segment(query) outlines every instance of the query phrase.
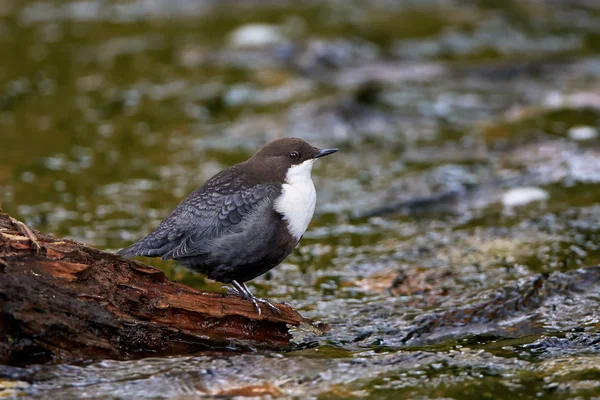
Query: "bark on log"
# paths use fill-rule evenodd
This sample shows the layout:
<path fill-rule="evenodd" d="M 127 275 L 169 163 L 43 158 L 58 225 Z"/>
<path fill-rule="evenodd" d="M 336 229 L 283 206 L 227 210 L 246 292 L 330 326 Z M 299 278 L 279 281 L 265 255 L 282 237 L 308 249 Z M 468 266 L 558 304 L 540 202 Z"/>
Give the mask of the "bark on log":
<path fill-rule="evenodd" d="M 242 350 L 252 348 L 281 348 L 289 346 L 290 334 L 287 325 L 298 326 L 318 334 L 328 330 L 327 326 L 305 319 L 289 306 L 278 304 L 283 313 L 277 314 L 264 307 L 262 315 L 258 316 L 253 304 L 236 296 L 200 291 L 167 279 L 161 271 L 146 265 L 69 240 L 63 240 L 34 231 L 40 249 L 29 239 L 30 233 L 7 215 L 0 213 L 0 363 L 16 365 L 63 362 L 76 360 L 105 358 L 128 359 L 149 356 L 180 355 L 215 349 Z"/>

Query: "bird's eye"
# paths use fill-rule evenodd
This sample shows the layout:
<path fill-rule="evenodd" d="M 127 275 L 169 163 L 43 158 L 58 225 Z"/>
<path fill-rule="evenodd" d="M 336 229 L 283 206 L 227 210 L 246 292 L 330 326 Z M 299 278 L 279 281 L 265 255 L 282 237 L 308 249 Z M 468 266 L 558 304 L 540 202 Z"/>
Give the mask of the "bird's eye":
<path fill-rule="evenodd" d="M 289 156 L 291 159 L 295 159 L 299 158 L 300 154 L 298 152 L 294 151 L 290 153 Z"/>

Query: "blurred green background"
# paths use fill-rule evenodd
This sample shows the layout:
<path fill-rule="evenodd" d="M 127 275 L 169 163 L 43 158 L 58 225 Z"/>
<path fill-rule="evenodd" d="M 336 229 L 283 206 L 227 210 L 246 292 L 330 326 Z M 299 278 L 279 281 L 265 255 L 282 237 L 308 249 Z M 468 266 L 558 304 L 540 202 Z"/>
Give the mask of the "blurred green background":
<path fill-rule="evenodd" d="M 307 316 L 332 324 L 332 334 L 318 339 L 299 333 L 293 353 L 202 357 L 45 368 L 27 371 L 36 383 L 22 392 L 28 396 L 154 398 L 227 395 L 230 390 L 266 384 L 266 396 L 329 398 L 587 398 L 600 395 L 598 286 L 595 274 L 587 275 L 583 285 L 574 270 L 600 261 L 600 3 L 594 0 L 448 1 L 421 0 L 323 1 L 194 0 L 68 1 L 0 0 L 0 204 L 4 211 L 37 229 L 114 251 L 146 235 L 186 195 L 223 168 L 246 159 L 267 141 L 284 136 L 298 136 L 317 146 L 339 147 L 341 151 L 316 167 L 313 173 L 318 195 L 316 215 L 299 248 L 281 266 L 252 283 L 259 294 L 294 305 Z M 551 279 L 536 308 L 496 314 L 452 328 L 440 327 L 402 342 L 426 313 L 439 315 L 507 292 L 519 299 L 528 286 L 540 274 Z M 194 286 L 218 291 L 220 287 L 171 263 L 145 259 L 174 278 Z"/>

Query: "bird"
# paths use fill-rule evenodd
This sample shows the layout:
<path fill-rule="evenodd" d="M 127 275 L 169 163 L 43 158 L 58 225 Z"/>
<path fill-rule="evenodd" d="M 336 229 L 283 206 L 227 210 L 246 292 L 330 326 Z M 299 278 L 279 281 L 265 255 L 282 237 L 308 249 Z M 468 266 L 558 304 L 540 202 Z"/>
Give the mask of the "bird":
<path fill-rule="evenodd" d="M 318 149 L 300 138 L 282 138 L 267 143 L 247 160 L 229 167 L 218 173 L 190 194 L 149 234 L 137 242 L 117 252 L 124 257 L 142 256 L 176 260 L 180 264 L 213 280 L 231 285 L 222 286 L 230 293 L 252 302 L 259 316 L 262 312 L 259 303 L 278 313 L 279 309 L 267 300 L 253 295 L 246 283 L 279 265 L 295 248 L 306 231 L 313 216 L 316 202 L 316 192 L 311 173 L 314 162 L 320 158 L 338 152 L 337 148 Z"/>

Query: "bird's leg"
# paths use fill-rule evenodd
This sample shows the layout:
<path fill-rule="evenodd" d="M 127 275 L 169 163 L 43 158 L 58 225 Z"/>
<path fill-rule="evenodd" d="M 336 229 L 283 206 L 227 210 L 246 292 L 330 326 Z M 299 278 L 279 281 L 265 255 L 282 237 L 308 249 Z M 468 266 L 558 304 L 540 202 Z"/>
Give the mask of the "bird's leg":
<path fill-rule="evenodd" d="M 233 284 L 244 294 L 243 297 L 252 301 L 257 311 L 259 317 L 261 316 L 262 312 L 262 311 L 255 297 L 248 289 L 244 282 L 241 284 L 234 280 L 233 279 Z"/>
<path fill-rule="evenodd" d="M 232 286 L 223 286 L 222 288 L 226 289 L 229 294 L 233 294 L 248 300 L 252 301 L 256 309 L 259 316 L 263 313 L 258 303 L 262 303 L 275 313 L 279 314 L 282 312 L 278 308 L 267 300 L 267 299 L 255 297 L 245 283 L 240 283 L 234 280 L 232 282 Z"/>
<path fill-rule="evenodd" d="M 242 293 L 237 289 L 236 288 L 229 285 L 225 285 L 220 288 L 227 290 L 228 295 L 229 294 L 236 295 L 240 297 L 244 297 L 244 294 Z"/>
<path fill-rule="evenodd" d="M 241 284 L 235 280 L 232 280 L 232 286 L 223 286 L 228 292 L 229 294 L 233 294 L 245 299 L 252 301 L 256 310 L 257 310 L 258 316 L 261 316 L 262 312 L 256 298 L 252 294 L 247 288 L 245 284 Z"/>
<path fill-rule="evenodd" d="M 254 300 L 266 305 L 266 306 L 274 312 L 278 314 L 281 314 L 281 312 L 276 306 L 271 303 L 266 299 L 262 298 L 258 298 L 253 295 L 245 283 L 242 283 L 242 285 L 248 295 Z"/>

